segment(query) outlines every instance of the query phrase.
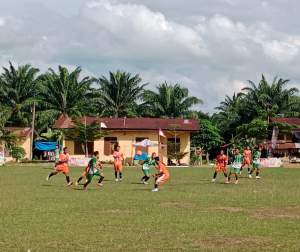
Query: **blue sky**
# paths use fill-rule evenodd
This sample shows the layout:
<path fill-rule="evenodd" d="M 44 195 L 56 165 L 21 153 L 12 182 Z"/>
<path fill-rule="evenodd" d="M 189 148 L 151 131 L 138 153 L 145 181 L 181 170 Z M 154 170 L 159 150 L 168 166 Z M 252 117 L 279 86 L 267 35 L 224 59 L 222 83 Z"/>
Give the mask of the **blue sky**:
<path fill-rule="evenodd" d="M 0 65 L 6 65 L 10 61 L 20 64 L 29 63 L 39 67 L 44 71 L 49 67 L 56 67 L 59 63 L 70 67 L 81 66 L 86 74 L 90 74 L 94 76 L 107 75 L 108 71 L 113 71 L 119 69 L 141 74 L 145 82 L 149 82 L 149 88 L 153 88 L 161 82 L 179 83 L 189 88 L 192 95 L 200 98 L 205 102 L 199 108 L 206 112 L 213 112 L 215 107 L 223 99 L 225 94 L 230 95 L 244 87 L 249 79 L 257 82 L 263 72 L 270 79 L 274 76 L 290 79 L 293 86 L 300 87 L 300 27 L 297 22 L 297 12 L 300 8 L 300 2 L 295 0 L 254 0 L 250 1 L 240 0 L 126 0 L 12 0 L 8 1 L 0 0 Z"/>

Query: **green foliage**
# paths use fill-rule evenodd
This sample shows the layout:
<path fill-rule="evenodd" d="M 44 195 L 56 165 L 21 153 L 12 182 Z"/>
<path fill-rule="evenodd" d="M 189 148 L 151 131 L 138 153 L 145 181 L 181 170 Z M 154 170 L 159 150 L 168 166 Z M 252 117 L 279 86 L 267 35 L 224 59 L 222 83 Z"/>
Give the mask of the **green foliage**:
<path fill-rule="evenodd" d="M 220 146 L 223 142 L 223 140 L 220 131 L 210 120 L 205 119 L 200 121 L 201 128 L 199 133 L 193 135 L 192 138 L 192 146 L 200 147 L 204 149 L 204 150 L 208 152 L 213 149 Z"/>
<path fill-rule="evenodd" d="M 193 96 L 189 96 L 189 92 L 187 88 L 182 88 L 179 84 L 171 85 L 167 83 L 163 83 L 157 87 L 157 92 L 152 91 L 150 90 L 146 90 L 143 95 L 143 99 L 144 103 L 141 106 L 141 110 L 142 108 L 144 114 L 156 117 L 164 117 L 175 118 L 182 117 L 188 114 L 192 115 L 191 114 L 192 111 L 190 110 L 192 106 L 202 103 L 203 102 L 199 99 Z"/>
<path fill-rule="evenodd" d="M 39 139 L 43 140 L 52 141 L 56 141 L 61 142 L 64 136 L 64 134 L 62 130 L 57 130 L 48 129 L 48 130 L 46 133 L 42 133 Z"/>
<path fill-rule="evenodd" d="M 23 147 L 17 146 L 13 146 L 10 150 L 10 154 L 17 162 L 22 159 L 23 159 L 26 153 Z"/>
<path fill-rule="evenodd" d="M 132 76 L 130 73 L 118 71 L 116 72 L 110 72 L 109 79 L 104 76 L 99 78 L 100 90 L 99 90 L 102 103 L 100 101 L 101 107 L 105 107 L 105 114 L 116 117 L 127 116 L 137 116 L 136 110 L 138 106 L 137 103 L 143 93 L 144 89 L 147 84 L 141 84 L 142 80 L 139 75 Z"/>
<path fill-rule="evenodd" d="M 40 69 L 34 68 L 30 65 L 19 66 L 15 68 L 10 61 L 8 68 L 3 67 L 3 72 L 0 76 L 0 96 L 1 106 L 9 107 L 11 115 L 9 119 L 9 124 L 15 126 L 24 126 L 28 125 L 31 119 L 31 108 L 33 103 L 36 99 L 37 92 L 37 88 L 39 81 L 39 79 L 37 75 Z"/>
<path fill-rule="evenodd" d="M 0 105 L 0 131 L 3 130 L 5 125 L 6 125 L 7 121 L 10 117 L 11 115 L 11 111 L 9 107 L 1 106 L 1 103 Z"/>
<path fill-rule="evenodd" d="M 239 136 L 244 138 L 247 139 L 254 138 L 252 139 L 262 140 L 266 139 L 268 136 L 268 122 L 259 118 L 255 119 L 253 119 L 250 123 L 246 124 L 243 124 L 237 128 L 237 133 Z"/>
<path fill-rule="evenodd" d="M 74 116 L 81 116 L 87 113 L 89 108 L 93 103 L 95 96 L 94 92 L 91 86 L 94 80 L 93 78 L 89 77 L 84 77 L 80 80 L 80 75 L 82 71 L 80 67 L 76 68 L 73 72 L 69 72 L 67 68 L 59 65 L 57 72 L 50 68 L 48 72 L 41 77 L 41 82 L 39 96 L 40 102 L 43 104 L 44 110 L 53 111 L 53 116 L 61 114 L 71 117 Z"/>
<path fill-rule="evenodd" d="M 227 96 L 217 109 L 219 112 L 213 115 L 212 119 L 221 130 L 222 128 L 222 134 L 226 143 L 229 143 L 234 138 L 245 138 L 246 140 L 250 138 L 262 139 L 265 137 L 269 136 L 272 129 L 272 124 L 270 124 L 270 117 L 295 116 L 299 115 L 300 109 L 300 100 L 296 95 L 298 91 L 296 88 L 290 88 L 287 86 L 289 81 L 281 79 L 274 78 L 272 83 L 269 83 L 263 75 L 258 85 L 251 81 L 249 81 L 249 86 L 242 89 L 243 93 L 234 94 L 232 98 Z"/>
<path fill-rule="evenodd" d="M 291 106 L 295 106 L 298 101 L 293 101 L 292 98 L 299 90 L 295 88 L 288 88 L 288 84 L 289 80 L 279 79 L 276 77 L 274 78 L 272 83 L 268 83 L 263 74 L 261 80 L 257 86 L 253 81 L 249 81 L 249 87 L 245 87 L 243 90 L 246 94 L 246 98 L 251 109 L 256 112 L 257 116 L 264 118 L 265 120 L 269 120 L 270 117 L 275 117 L 278 115 L 284 115 L 289 113 Z"/>

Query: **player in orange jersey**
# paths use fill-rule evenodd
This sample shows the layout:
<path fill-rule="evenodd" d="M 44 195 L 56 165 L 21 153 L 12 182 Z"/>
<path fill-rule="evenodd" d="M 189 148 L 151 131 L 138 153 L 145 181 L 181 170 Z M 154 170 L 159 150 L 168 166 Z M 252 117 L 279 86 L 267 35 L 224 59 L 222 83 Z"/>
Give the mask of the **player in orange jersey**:
<path fill-rule="evenodd" d="M 57 175 L 58 173 L 62 173 L 65 175 L 68 186 L 72 185 L 72 182 L 70 181 L 69 172 L 68 162 L 69 160 L 69 155 L 67 147 L 64 147 L 63 149 L 63 153 L 59 154 L 58 162 L 56 164 L 53 172 L 52 172 L 47 176 L 46 180 L 49 181 L 49 179 L 53 176 Z"/>
<path fill-rule="evenodd" d="M 252 152 L 249 146 L 246 146 L 248 147 L 244 150 L 243 155 L 243 165 L 241 169 L 242 172 L 243 168 L 247 166 L 248 171 L 248 175 L 250 173 L 250 169 L 252 164 Z"/>
<path fill-rule="evenodd" d="M 216 180 L 217 174 L 222 171 L 225 177 L 225 183 L 228 183 L 228 179 L 227 170 L 228 159 L 227 155 L 224 154 L 224 150 L 221 150 L 219 155 L 216 158 L 215 171 L 213 177 L 212 182 L 215 182 Z"/>
<path fill-rule="evenodd" d="M 121 153 L 119 145 L 116 145 L 115 148 L 113 155 L 114 160 L 114 164 L 115 178 L 116 182 L 121 181 L 122 181 L 123 176 L 122 178 L 123 164 L 124 157 L 123 153 Z M 119 179 L 118 177 L 119 174 Z"/>
<path fill-rule="evenodd" d="M 154 160 L 155 160 L 156 168 L 158 172 L 155 176 L 155 182 L 153 192 L 157 192 L 159 191 L 158 186 L 163 184 L 164 183 L 169 179 L 170 175 L 168 170 L 166 166 L 163 162 L 160 161 L 159 157 L 155 157 Z"/>

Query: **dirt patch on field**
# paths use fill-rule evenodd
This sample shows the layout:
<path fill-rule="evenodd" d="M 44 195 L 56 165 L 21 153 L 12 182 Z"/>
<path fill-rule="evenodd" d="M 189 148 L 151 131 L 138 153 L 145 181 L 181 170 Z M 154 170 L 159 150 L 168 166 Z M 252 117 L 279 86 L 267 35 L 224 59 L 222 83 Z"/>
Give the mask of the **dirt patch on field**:
<path fill-rule="evenodd" d="M 195 203 L 183 202 L 165 202 L 160 204 L 161 207 L 172 208 L 176 208 L 189 209 L 193 209 L 197 208 L 197 205 Z"/>
<path fill-rule="evenodd" d="M 224 249 L 229 250 L 246 249 L 247 247 L 247 251 L 257 251 L 258 248 L 262 248 L 266 249 L 268 248 L 272 248 L 274 245 L 271 238 L 257 237 L 239 237 L 221 236 L 219 236 L 214 237 L 210 237 L 206 239 L 195 241 L 191 244 L 193 248 L 204 249 L 208 249 L 212 250 L 219 249 L 217 250 Z"/>
<path fill-rule="evenodd" d="M 245 210 L 245 209 L 238 207 L 229 207 L 223 206 L 225 207 L 221 206 L 223 207 L 217 207 L 209 208 L 210 210 L 215 211 L 223 211 L 227 212 L 232 213 L 244 212 Z"/>
<path fill-rule="evenodd" d="M 251 215 L 254 217 L 259 219 L 270 218 L 278 219 L 282 218 L 289 219 L 300 219 L 300 207 L 285 207 L 283 208 L 262 208 L 251 211 L 250 214 Z"/>

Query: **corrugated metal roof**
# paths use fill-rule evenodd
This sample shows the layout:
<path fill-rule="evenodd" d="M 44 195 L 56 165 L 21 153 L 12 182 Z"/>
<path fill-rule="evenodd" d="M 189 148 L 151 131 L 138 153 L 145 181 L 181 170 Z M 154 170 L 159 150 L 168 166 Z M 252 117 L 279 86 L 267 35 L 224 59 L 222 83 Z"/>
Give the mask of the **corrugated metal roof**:
<path fill-rule="evenodd" d="M 16 136 L 21 137 L 26 137 L 30 135 L 31 133 L 31 128 L 29 127 L 5 127 L 4 129 L 10 132 L 15 134 Z"/>
<path fill-rule="evenodd" d="M 175 129 L 179 131 L 199 131 L 199 125 L 198 120 L 192 119 L 173 119 L 151 118 L 107 118 L 87 117 L 83 117 L 79 119 L 83 124 L 86 120 L 87 124 L 91 124 L 95 122 L 101 122 L 106 124 L 108 130 L 156 130 L 160 129 L 165 130 L 173 130 Z M 72 120 L 68 117 L 61 116 L 55 123 L 53 127 L 59 129 L 73 128 L 74 124 Z"/>
<path fill-rule="evenodd" d="M 273 122 L 284 123 L 295 125 L 300 126 L 300 118 L 271 118 L 272 123 Z"/>

